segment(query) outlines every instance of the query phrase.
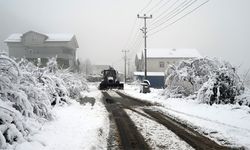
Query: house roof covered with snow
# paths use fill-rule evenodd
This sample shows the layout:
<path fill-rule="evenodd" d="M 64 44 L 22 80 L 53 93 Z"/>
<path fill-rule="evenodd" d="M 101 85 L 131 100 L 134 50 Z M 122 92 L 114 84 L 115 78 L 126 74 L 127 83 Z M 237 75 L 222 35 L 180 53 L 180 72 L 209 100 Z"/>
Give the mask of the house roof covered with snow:
<path fill-rule="evenodd" d="M 74 34 L 66 33 L 49 34 L 46 33 L 38 33 L 45 36 L 46 38 L 45 42 L 50 42 L 54 41 L 57 42 L 55 41 L 60 42 L 65 42 L 70 41 L 74 38 Z M 19 33 L 12 34 L 3 42 L 21 42 L 22 36 L 25 34 L 26 34 L 30 32 L 34 32 L 35 31 L 30 31 L 23 34 Z"/>
<path fill-rule="evenodd" d="M 21 42 L 21 38 L 22 34 L 18 33 L 14 33 L 16 34 L 12 34 L 3 42 Z"/>
<path fill-rule="evenodd" d="M 200 53 L 199 54 L 198 50 L 194 49 L 183 49 L 185 48 L 177 49 L 154 49 L 151 48 L 147 49 L 147 57 L 150 58 L 198 58 L 202 57 Z"/>

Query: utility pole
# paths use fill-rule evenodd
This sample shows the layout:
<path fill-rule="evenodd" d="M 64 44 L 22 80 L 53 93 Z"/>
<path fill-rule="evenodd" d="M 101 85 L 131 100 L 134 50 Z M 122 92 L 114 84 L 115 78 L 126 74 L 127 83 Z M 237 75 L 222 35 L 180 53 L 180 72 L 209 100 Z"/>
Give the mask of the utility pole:
<path fill-rule="evenodd" d="M 132 59 L 128 58 L 128 77 L 130 77 L 130 60 Z"/>
<path fill-rule="evenodd" d="M 127 52 L 129 52 L 129 50 L 122 50 L 123 53 L 124 51 L 124 83 L 126 83 L 126 70 L 127 56 Z"/>
<path fill-rule="evenodd" d="M 88 73 L 87 63 L 86 61 L 85 67 L 86 71 L 85 69 L 86 73 L 86 77 Z"/>
<path fill-rule="evenodd" d="M 152 15 L 148 16 L 145 14 L 142 16 L 141 17 L 138 13 L 137 16 L 137 17 L 141 19 L 144 19 L 144 26 L 141 30 L 144 34 L 144 49 L 145 59 L 145 63 L 144 72 L 145 70 L 144 75 L 144 79 L 147 79 L 147 21 L 146 23 L 147 19 L 152 19 Z"/>

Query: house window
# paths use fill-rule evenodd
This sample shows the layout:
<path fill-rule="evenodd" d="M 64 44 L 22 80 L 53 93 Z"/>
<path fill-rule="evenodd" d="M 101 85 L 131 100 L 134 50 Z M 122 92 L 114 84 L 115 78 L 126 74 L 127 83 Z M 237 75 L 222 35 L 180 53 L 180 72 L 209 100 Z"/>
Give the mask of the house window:
<path fill-rule="evenodd" d="M 68 68 L 69 66 L 69 59 L 61 58 L 57 58 L 57 61 L 59 68 Z"/>
<path fill-rule="evenodd" d="M 159 66 L 160 68 L 164 68 L 165 66 L 164 62 L 160 61 L 162 62 L 159 62 Z"/>
<path fill-rule="evenodd" d="M 72 54 L 72 51 L 68 49 L 63 49 L 63 53 L 66 54 Z"/>
<path fill-rule="evenodd" d="M 48 61 L 48 58 L 41 58 L 41 66 L 46 66 Z"/>
<path fill-rule="evenodd" d="M 27 54 L 32 54 L 33 52 L 33 50 L 31 49 L 26 49 L 25 47 L 26 53 Z"/>

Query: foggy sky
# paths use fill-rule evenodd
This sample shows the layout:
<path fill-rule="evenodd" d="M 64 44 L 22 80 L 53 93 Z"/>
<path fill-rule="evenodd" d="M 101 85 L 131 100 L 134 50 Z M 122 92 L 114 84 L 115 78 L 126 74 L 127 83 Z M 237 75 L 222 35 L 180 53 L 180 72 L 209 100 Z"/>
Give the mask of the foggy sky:
<path fill-rule="evenodd" d="M 148 0 L 0 0 L 0 49 L 7 49 L 3 42 L 11 33 L 23 33 L 32 30 L 43 33 L 71 33 L 75 34 L 78 41 L 79 47 L 77 54 L 80 59 L 84 59 L 89 58 L 93 64 L 110 64 L 123 70 L 122 51 L 128 38 L 135 19 L 138 12 L 147 4 Z M 148 47 L 155 48 L 197 48 L 203 56 L 216 57 L 229 61 L 236 66 L 240 66 L 242 73 L 250 67 L 250 0 L 210 0 L 207 4 L 172 26 L 148 38 Z M 130 53 L 136 53 L 136 50 L 130 50 Z M 160 0 L 152 0 L 156 2 Z"/>

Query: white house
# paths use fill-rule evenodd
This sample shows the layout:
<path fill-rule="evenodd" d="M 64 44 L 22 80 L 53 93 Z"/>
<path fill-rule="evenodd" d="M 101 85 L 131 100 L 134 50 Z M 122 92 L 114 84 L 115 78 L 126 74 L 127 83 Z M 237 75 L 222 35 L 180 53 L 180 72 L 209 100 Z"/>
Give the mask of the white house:
<path fill-rule="evenodd" d="M 71 34 L 50 34 L 40 33 L 32 31 L 29 31 L 21 35 L 20 33 L 10 35 L 4 42 L 8 44 L 7 45 L 9 50 L 9 55 L 18 58 L 27 58 L 27 59 L 36 63 L 38 59 L 36 58 L 40 58 L 42 65 L 45 65 L 48 60 L 48 58 L 57 56 L 57 59 L 58 65 L 63 68 L 66 68 L 70 66 L 74 66 L 76 63 L 76 49 L 79 48 L 75 35 Z"/>
<path fill-rule="evenodd" d="M 199 52 L 195 49 L 153 49 L 149 48 L 151 49 L 147 49 L 147 64 L 148 80 L 150 80 L 152 86 L 159 87 L 163 87 L 165 78 L 164 76 L 164 72 L 168 69 L 169 65 L 174 64 L 178 64 L 180 61 L 189 59 L 194 58 L 198 58 L 202 57 Z M 135 60 L 136 72 L 134 72 L 134 76 L 139 77 L 137 78 L 142 79 L 144 76 L 144 53 L 142 53 L 136 55 Z"/>

